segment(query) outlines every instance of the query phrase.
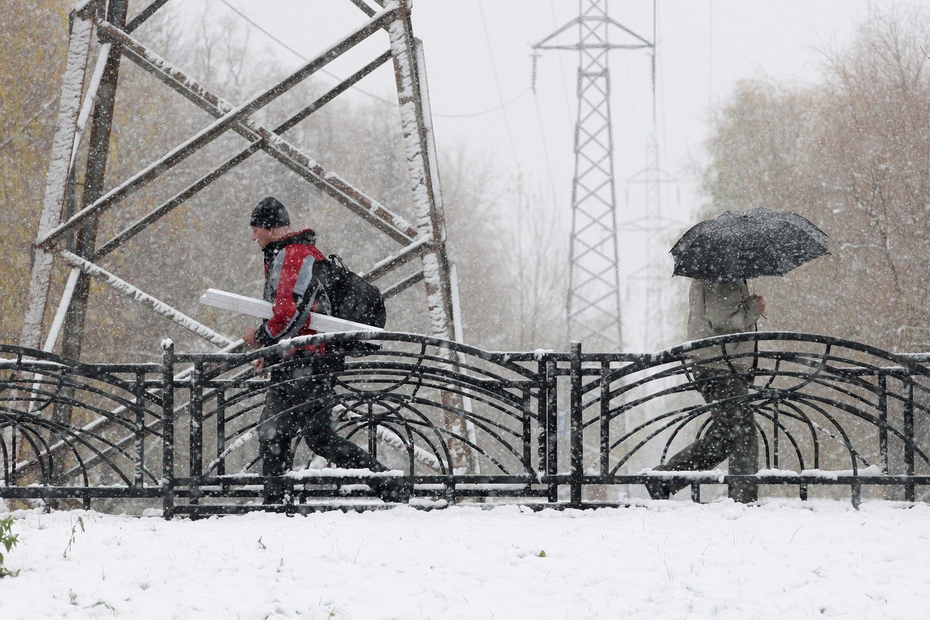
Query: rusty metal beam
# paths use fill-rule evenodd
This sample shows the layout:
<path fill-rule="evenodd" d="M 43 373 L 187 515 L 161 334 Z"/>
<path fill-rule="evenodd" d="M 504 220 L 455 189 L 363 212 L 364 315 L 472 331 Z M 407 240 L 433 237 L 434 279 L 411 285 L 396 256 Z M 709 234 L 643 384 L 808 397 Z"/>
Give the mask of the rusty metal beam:
<path fill-rule="evenodd" d="M 75 10 L 72 16 L 71 31 L 54 138 L 48 172 L 42 212 L 39 221 L 38 238 L 53 229 L 62 216 L 68 183 L 72 150 L 76 135 L 84 81 L 89 59 L 88 55 L 93 25 L 92 19 Z M 29 301 L 21 329 L 20 342 L 21 346 L 38 349 L 41 336 L 41 326 L 47 302 L 54 255 L 41 247 L 36 247 L 31 273 L 29 289 Z"/>
<path fill-rule="evenodd" d="M 432 241 L 427 240 L 422 240 L 414 244 L 405 248 L 395 255 L 389 257 L 381 261 L 375 265 L 366 273 L 361 276 L 366 280 L 371 281 L 376 280 L 397 268 L 409 263 L 434 250 Z"/>
<path fill-rule="evenodd" d="M 445 226 L 439 194 L 435 152 L 431 129 L 426 122 L 427 109 L 424 70 L 410 22 L 408 0 L 400 0 L 400 9 L 388 28 L 394 63 L 404 142 L 407 156 L 409 181 L 417 215 L 418 231 L 421 238 L 433 240 L 433 251 L 423 255 L 423 268 L 432 336 L 452 341 L 452 321 L 453 313 L 449 280 L 449 267 L 445 249 Z"/>
<path fill-rule="evenodd" d="M 422 255 L 422 277 L 426 290 L 431 336 L 453 342 L 455 321 L 452 295 L 450 267 L 445 247 L 446 233 L 439 184 L 438 168 L 431 122 L 422 45 L 414 36 L 410 16 L 410 0 L 399 0 L 399 9 L 388 30 L 393 56 L 404 143 L 407 156 L 409 182 L 414 201 L 420 238 L 431 240 L 430 249 Z M 450 432 L 448 447 L 453 466 L 457 473 L 475 472 L 477 466 L 473 451 L 464 441 L 451 437 L 466 437 L 468 430 L 462 418 L 448 412 L 463 410 L 463 398 L 453 390 L 443 390 L 441 396 L 447 412 L 443 421 Z M 458 364 L 457 356 L 448 348 L 440 351 L 452 368 Z M 393 288 L 399 293 L 406 281 Z"/>
<path fill-rule="evenodd" d="M 418 283 L 423 281 L 424 275 L 422 271 L 419 271 L 391 286 L 383 291 L 382 294 L 385 299 L 388 299 L 404 291 Z"/>
<path fill-rule="evenodd" d="M 390 51 L 386 51 L 348 78 L 341 82 L 316 101 L 302 109 L 290 119 L 281 124 L 273 130 L 274 133 L 280 135 L 286 132 L 311 115 L 338 95 L 344 92 L 392 58 Z"/>
<path fill-rule="evenodd" d="M 357 7 L 368 16 L 370 17 L 376 13 L 364 0 L 349 0 Z"/>
<path fill-rule="evenodd" d="M 118 44 L 109 46 L 95 98 L 81 200 L 83 209 L 97 200 L 103 192 L 106 173 L 120 64 L 122 57 Z M 90 278 L 82 272 L 78 279 L 68 307 L 62 335 L 62 356 L 80 360 L 90 284 Z M 85 218 L 75 236 L 74 253 L 83 258 L 91 256 L 95 250 L 97 231 L 97 216 Z M 107 18 L 120 26 L 124 23 L 128 7 L 128 0 L 111 0 L 107 7 Z M 56 408 L 56 422 L 65 423 L 70 422 L 70 408 Z M 73 165 L 69 173 L 74 174 Z"/>
<path fill-rule="evenodd" d="M 110 191 L 39 240 L 38 245 L 48 246 L 59 239 L 79 223 L 98 215 L 183 161 L 230 129 L 232 125 L 241 121 L 268 104 L 376 32 L 393 17 L 395 10 L 389 9 L 380 13 L 357 30 L 302 66 L 296 71 L 273 87 L 253 97 L 248 101 L 225 114 L 205 128 L 157 160 Z M 104 31 L 103 24 L 98 24 L 98 29 Z M 276 137 L 270 132 L 265 138 Z M 118 31 L 116 25 L 108 24 Z"/>
<path fill-rule="evenodd" d="M 58 253 L 66 263 L 81 270 L 85 274 L 96 278 L 120 293 L 148 306 L 158 313 L 198 336 L 220 347 L 230 346 L 234 341 L 204 325 L 168 304 L 145 292 L 99 266 L 67 250 L 63 250 Z"/>
<path fill-rule="evenodd" d="M 148 214 L 138 219 L 99 248 L 92 257 L 92 261 L 96 262 L 111 253 L 122 245 L 207 187 L 260 149 L 260 143 L 256 142 L 251 145 L 196 181 Z"/>
<path fill-rule="evenodd" d="M 264 146 L 264 139 L 259 139 L 202 177 L 148 214 L 137 220 L 98 249 L 91 260 L 96 262 L 116 249 L 149 226 L 169 213 L 241 163 Z M 345 80 L 299 112 L 272 130 L 277 135 L 282 134 L 349 88 L 389 59 L 391 54 L 385 53 Z"/>
<path fill-rule="evenodd" d="M 445 232 L 421 46 L 413 36 L 409 18 L 410 2 L 390 0 L 350 0 L 371 18 L 360 28 L 271 89 L 236 107 L 213 93 L 130 35 L 166 4 L 168 0 L 146 0 L 146 6 L 127 23 L 126 0 L 109 0 L 106 19 L 101 10 L 102 0 L 86 0 L 72 12 L 73 27 L 67 71 L 63 83 L 58 122 L 40 229 L 37 235 L 36 262 L 30 287 L 30 304 L 20 342 L 37 349 L 48 295 L 53 255 L 81 269 L 80 281 L 87 282 L 89 273 L 220 347 L 230 340 L 103 269 L 94 263 L 128 241 L 260 149 L 403 246 L 402 250 L 376 264 L 365 277 L 373 280 L 419 259 L 424 267 L 384 291 L 388 298 L 419 282 L 425 281 L 431 335 L 453 340 L 454 308 L 449 299 L 449 267 L 445 246 Z M 215 118 L 208 127 L 120 184 L 108 183 L 113 189 L 102 193 L 106 161 L 106 101 L 96 101 L 87 171 L 91 182 L 83 190 L 81 212 L 64 214 L 80 140 L 74 117 L 80 107 L 91 35 L 95 26 L 108 61 L 104 68 L 112 73 L 101 80 L 103 87 L 115 89 L 118 60 L 123 55 Z M 414 226 L 311 158 L 282 135 L 388 60 L 393 59 L 416 222 Z M 246 139 L 246 145 L 224 153 L 224 162 L 121 231 L 96 250 L 96 218 L 140 188 L 162 177 L 163 173 L 230 129 Z M 251 115 L 343 53 L 383 28 L 388 34 L 390 49 L 273 130 L 259 125 Z M 457 470 L 469 468 L 467 446 L 452 445 Z M 64 248 L 63 240 L 80 233 L 74 252 Z M 83 98 L 88 111 L 94 98 L 90 91 Z M 68 309 L 69 320 L 74 321 L 82 310 Z M 452 429 L 458 423 L 450 417 L 446 424 Z M 111 94 L 103 93 L 101 99 L 112 101 Z"/>
<path fill-rule="evenodd" d="M 399 243 L 407 245 L 417 238 L 417 231 L 401 216 L 394 213 L 322 166 L 295 146 L 273 132 L 251 121 L 247 120 L 233 125 L 233 130 L 252 142 L 263 138 L 262 149 L 277 160 Z M 125 54 L 142 68 L 183 96 L 215 117 L 220 117 L 233 109 L 233 105 L 208 90 L 191 77 L 135 40 L 106 23 L 97 25 L 107 36 L 120 41 Z"/>
<path fill-rule="evenodd" d="M 125 31 L 130 34 L 151 17 L 154 13 L 168 2 L 168 0 L 155 0 L 138 14 L 125 26 Z"/>

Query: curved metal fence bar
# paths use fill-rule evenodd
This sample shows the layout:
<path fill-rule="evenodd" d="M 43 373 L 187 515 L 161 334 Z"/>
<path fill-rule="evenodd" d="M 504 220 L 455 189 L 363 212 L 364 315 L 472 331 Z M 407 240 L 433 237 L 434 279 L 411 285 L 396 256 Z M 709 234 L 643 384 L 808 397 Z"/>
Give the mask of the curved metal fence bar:
<path fill-rule="evenodd" d="M 546 496 L 549 489 L 537 479 L 541 452 L 537 446 L 540 385 L 537 374 L 540 361 L 531 355 L 499 354 L 415 335 L 378 333 L 379 349 L 371 352 L 328 356 L 336 393 L 320 401 L 305 401 L 301 406 L 331 409 L 337 431 L 365 448 L 407 481 L 413 500 L 430 505 L 467 497 L 504 493 L 520 497 Z M 174 510 L 184 512 L 236 511 L 244 506 L 225 503 L 232 497 L 250 497 L 257 502 L 261 483 L 257 436 L 260 410 L 269 385 L 264 375 L 280 375 L 296 363 L 287 356 L 270 364 L 276 353 L 281 354 L 301 342 L 295 340 L 278 346 L 274 352 L 219 356 L 176 356 L 176 363 L 195 365 L 187 380 L 174 386 L 187 395 L 191 407 L 189 458 L 179 463 L 175 472 L 173 494 L 179 501 Z M 289 475 L 297 510 L 313 509 L 318 498 L 346 497 L 348 502 L 371 495 L 365 485 L 373 476 L 366 472 L 340 472 L 320 467 L 302 441 L 294 442 L 294 471 Z M 454 471 L 448 445 L 453 440 L 470 447 L 475 460 L 470 472 Z M 449 415 L 464 419 L 468 433 L 454 433 L 443 423 Z M 352 337 L 316 336 L 309 341 L 337 346 Z M 443 349 L 459 353 L 460 364 L 452 365 Z M 252 364 L 263 355 L 266 361 L 260 370 L 252 370 Z M 442 397 L 450 393 L 461 395 L 461 400 Z M 362 334 L 357 340 L 374 340 Z M 449 402 L 464 403 L 457 408 Z"/>
<path fill-rule="evenodd" d="M 767 484 L 796 486 L 803 498 L 812 484 L 830 487 L 824 494 L 837 496 L 837 485 L 848 485 L 854 503 L 860 502 L 862 485 L 886 487 L 872 492 L 877 496 L 897 496 L 886 488 L 902 486 L 904 499 L 915 500 L 915 485 L 927 483 L 930 470 L 927 441 L 930 436 L 930 373 L 920 357 L 896 355 L 859 343 L 815 335 L 772 332 L 723 336 L 680 346 L 651 355 L 583 356 L 588 362 L 578 415 L 585 433 L 586 474 L 575 481 L 574 485 L 607 484 L 641 485 L 654 476 L 692 482 L 692 494 L 697 498 L 702 484 L 734 482 L 739 478 L 725 475 L 724 471 L 659 473 L 649 471 L 705 433 L 715 413 L 738 405 L 751 411 L 760 437 L 761 470 L 754 480 Z M 705 403 L 697 391 L 703 380 L 694 371 L 707 364 L 730 370 L 731 375 L 742 378 L 746 394 L 730 396 L 714 403 Z M 729 352 L 740 342 L 755 342 L 755 352 L 738 354 Z"/>
<path fill-rule="evenodd" d="M 658 477 L 685 482 L 695 500 L 735 482 L 759 484 L 763 494 L 850 498 L 855 504 L 870 496 L 916 501 L 930 486 L 930 375 L 928 355 L 898 355 L 856 342 L 815 335 L 777 332 L 730 335 L 682 345 L 652 354 L 585 354 L 577 342 L 569 352 L 494 352 L 414 334 L 360 332 L 317 335 L 242 354 L 177 354 L 167 342 L 161 364 L 88 364 L 33 350 L 0 344 L 0 498 L 130 511 L 160 509 L 165 516 L 259 511 L 264 482 L 258 448 L 258 429 L 271 380 L 291 381 L 298 362 L 286 353 L 302 343 L 325 344 L 330 352 L 314 371 L 332 381 L 335 390 L 298 404 L 331 413 L 335 430 L 389 467 L 389 473 L 336 469 L 312 452 L 302 435 L 292 444 L 293 469 L 280 480 L 291 492 L 283 511 L 300 512 L 338 507 L 372 508 L 385 505 L 374 493 L 385 476 L 396 478 L 412 504 L 432 508 L 463 501 L 517 501 L 538 506 L 585 506 L 621 503 L 625 497 L 646 497 L 644 485 Z M 674 454 L 708 432 L 714 418 L 733 406 L 751 412 L 759 441 L 760 472 L 752 476 L 729 475 L 724 464 L 703 473 L 654 471 Z M 699 395 L 710 364 L 745 388 L 709 404 Z M 454 468 L 450 445 L 470 447 L 468 468 Z M 361 351 L 340 352 L 366 342 Z"/>
<path fill-rule="evenodd" d="M 160 365 L 82 364 L 48 353 L 0 345 L 0 453 L 3 457 L 0 496 L 12 498 L 39 498 L 49 501 L 69 498 L 80 499 L 86 507 L 94 497 L 106 498 L 117 497 L 126 489 L 140 496 L 157 497 L 162 476 L 160 464 L 146 451 L 161 438 L 154 427 L 161 419 L 163 408 L 160 397 L 152 391 L 162 370 Z"/>

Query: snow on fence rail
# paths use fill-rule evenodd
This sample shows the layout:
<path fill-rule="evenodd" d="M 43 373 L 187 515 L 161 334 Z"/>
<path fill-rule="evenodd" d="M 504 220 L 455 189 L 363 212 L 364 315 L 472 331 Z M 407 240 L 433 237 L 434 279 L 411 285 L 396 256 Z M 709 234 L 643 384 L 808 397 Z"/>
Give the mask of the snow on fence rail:
<path fill-rule="evenodd" d="M 577 342 L 569 352 L 491 352 L 415 334 L 359 332 L 310 337 L 338 351 L 348 341 L 377 341 L 380 349 L 330 355 L 335 396 L 320 404 L 332 411 L 337 431 L 368 450 L 401 480 L 411 504 L 432 508 L 465 501 L 511 501 L 552 507 L 612 505 L 645 495 L 644 484 L 658 477 L 687 483 L 695 500 L 714 486 L 749 481 L 760 485 L 761 493 L 849 497 L 854 504 L 874 496 L 914 501 L 930 484 L 930 373 L 923 357 L 896 355 L 862 344 L 816 335 L 772 332 L 723 336 L 649 354 L 587 354 Z M 0 345 L 0 498 L 134 512 L 157 509 L 162 515 L 230 513 L 262 509 L 257 429 L 271 370 L 285 370 L 292 361 L 280 355 L 293 341 L 271 350 L 241 354 L 176 354 L 166 341 L 161 364 L 85 364 L 36 350 Z M 760 444 L 760 472 L 754 476 L 730 476 L 723 468 L 702 472 L 651 471 L 706 430 L 714 411 L 695 391 L 696 350 L 731 368 L 752 368 L 734 375 L 746 384 L 746 394 L 724 402 L 752 410 Z M 330 469 L 299 440 L 294 447 L 294 470 L 283 478 L 292 499 L 282 510 L 300 512 L 338 507 L 372 508 L 384 505 L 365 484 L 384 474 Z M 455 470 L 448 446 L 455 441 L 470 446 L 477 463 L 474 472 Z M 474 431 L 460 437 L 446 427 L 449 414 L 469 422 Z M 754 352 L 734 354 L 734 343 L 754 341 Z M 71 424 L 56 423 L 56 408 L 69 408 Z M 257 371 L 252 364 L 264 355 L 267 365 Z M 450 366 L 447 350 L 456 351 L 458 363 Z M 448 403 L 468 400 L 470 407 L 458 409 Z"/>

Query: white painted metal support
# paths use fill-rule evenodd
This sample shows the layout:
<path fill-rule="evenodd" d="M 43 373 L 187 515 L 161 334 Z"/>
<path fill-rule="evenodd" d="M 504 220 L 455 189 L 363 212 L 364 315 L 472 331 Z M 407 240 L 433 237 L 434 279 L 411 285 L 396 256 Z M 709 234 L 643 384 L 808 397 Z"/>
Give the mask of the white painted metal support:
<path fill-rule="evenodd" d="M 74 170 L 74 165 L 79 149 L 88 118 L 90 117 L 103 74 L 106 67 L 107 59 L 112 44 L 107 43 L 102 45 L 99 51 L 96 65 L 87 89 L 78 119 L 77 124 L 76 136 L 73 143 L 69 167 L 69 173 Z"/>
<path fill-rule="evenodd" d="M 73 268 L 70 273 L 67 281 L 55 316 L 42 350 L 49 353 L 53 350 L 62 326 L 81 271 L 77 268 Z M 37 394 L 41 387 L 42 375 L 36 374 L 33 378 L 29 411 L 32 412 L 38 399 Z"/>
<path fill-rule="evenodd" d="M 42 350 L 49 353 L 53 350 L 62 326 L 81 271 L 76 267 L 71 270 L 67 281 L 55 316 Z"/>
<path fill-rule="evenodd" d="M 61 94 L 43 207 L 38 230 L 37 240 L 43 237 L 60 222 L 66 193 L 72 153 L 76 132 L 84 80 L 88 63 L 88 54 L 93 25 L 91 19 L 83 17 L 77 12 L 73 23 Z M 42 321 L 47 302 L 51 273 L 53 265 L 53 253 L 36 246 L 30 281 L 29 300 L 20 335 L 20 345 L 31 348 L 37 348 L 40 342 Z"/>
<path fill-rule="evenodd" d="M 449 265 L 445 249 L 445 227 L 436 166 L 435 146 L 428 118 L 429 113 L 428 92 L 420 42 L 414 38 L 410 21 L 410 0 L 400 0 L 398 12 L 388 27 L 401 115 L 402 130 L 408 166 L 409 183 L 413 198 L 418 236 L 432 245 L 423 256 L 423 278 L 426 290 L 431 336 L 451 341 L 454 337 L 454 313 L 451 294 Z M 467 444 L 457 439 L 452 439 L 447 443 L 456 474 L 471 473 L 472 455 Z M 467 430 L 462 417 L 447 413 L 444 422 L 452 437 L 467 438 Z M 452 410 L 464 411 L 462 398 L 450 390 L 444 390 L 442 394 L 443 402 Z M 439 354 L 449 360 L 450 366 L 455 366 L 458 361 L 452 350 L 441 349 Z"/>
<path fill-rule="evenodd" d="M 233 340 L 218 333 L 169 305 L 148 294 L 104 269 L 70 252 L 62 250 L 59 254 L 63 260 L 91 276 L 97 278 L 124 295 L 151 307 L 154 311 L 169 319 L 200 337 L 220 347 L 226 347 L 233 344 Z"/>
<path fill-rule="evenodd" d="M 461 318 L 459 289 L 456 266 L 453 262 L 450 267 L 450 278 L 451 298 L 453 310 L 453 320 L 455 343 L 464 344 L 464 336 Z M 471 444 L 478 445 L 476 428 L 473 420 L 466 420 L 465 424 L 468 439 Z M 472 474 L 480 475 L 480 461 L 474 457 L 473 451 L 469 451 L 469 467 Z M 470 415 L 473 411 L 471 398 L 466 395 L 462 397 L 464 411 Z M 457 357 L 462 374 L 468 374 L 464 368 L 466 360 L 463 353 L 457 351 Z"/>

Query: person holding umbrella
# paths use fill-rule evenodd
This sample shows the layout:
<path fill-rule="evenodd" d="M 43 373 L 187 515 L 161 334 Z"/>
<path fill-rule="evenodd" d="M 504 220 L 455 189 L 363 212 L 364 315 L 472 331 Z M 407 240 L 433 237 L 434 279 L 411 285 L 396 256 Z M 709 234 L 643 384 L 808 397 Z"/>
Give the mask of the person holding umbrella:
<path fill-rule="evenodd" d="M 675 260 L 675 274 L 694 278 L 689 294 L 688 338 L 693 341 L 722 335 L 755 331 L 757 322 L 766 310 L 765 298 L 750 293 L 747 282 L 751 278 L 782 275 L 808 261 L 828 253 L 826 234 L 798 214 L 756 207 L 746 211 L 728 211 L 715 218 L 699 223 L 684 234 L 671 251 Z M 712 469 L 729 458 L 729 473 L 735 475 L 755 475 L 758 471 L 758 440 L 753 413 L 747 398 L 752 379 L 749 373 L 754 364 L 755 342 L 743 341 L 717 347 L 695 347 L 689 355 L 693 362 L 693 384 L 708 404 L 715 404 L 711 411 L 712 419 L 705 432 L 692 443 L 654 470 L 659 471 L 700 471 Z M 646 488 L 653 499 L 666 499 L 688 484 L 657 479 L 646 484 Z M 753 481 L 729 484 L 729 497 L 735 501 L 746 503 L 757 501 L 757 486 Z"/>
<path fill-rule="evenodd" d="M 749 393 L 746 374 L 752 366 L 753 342 L 745 341 L 725 346 L 726 358 L 717 347 L 698 347 L 689 357 L 697 363 L 693 368 L 693 384 L 707 403 L 737 401 L 729 406 L 718 406 L 712 412 L 713 420 L 705 433 L 694 442 L 655 469 L 661 471 L 699 471 L 712 469 L 729 458 L 729 472 L 735 475 L 750 475 L 758 472 L 758 443 L 752 410 L 738 401 Z M 694 279 L 689 294 L 688 339 L 692 341 L 727 334 L 755 331 L 757 321 L 767 307 L 763 296 L 750 294 L 746 280 L 719 282 Z M 652 499 L 666 499 L 688 484 L 684 482 L 655 481 L 646 485 Z M 745 503 L 758 500 L 755 485 L 731 485 L 729 489 L 730 499 Z"/>

